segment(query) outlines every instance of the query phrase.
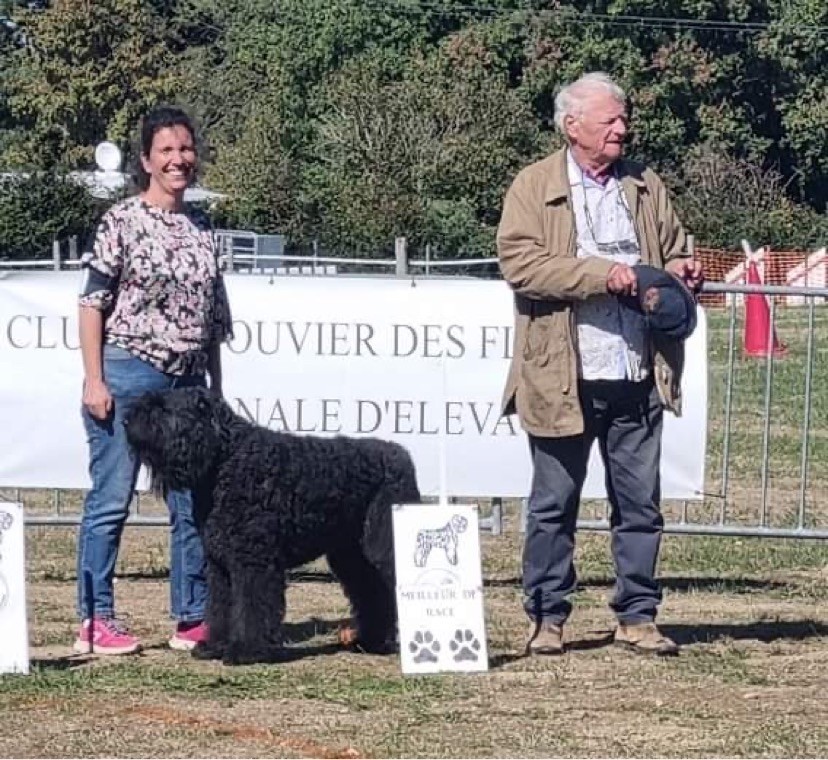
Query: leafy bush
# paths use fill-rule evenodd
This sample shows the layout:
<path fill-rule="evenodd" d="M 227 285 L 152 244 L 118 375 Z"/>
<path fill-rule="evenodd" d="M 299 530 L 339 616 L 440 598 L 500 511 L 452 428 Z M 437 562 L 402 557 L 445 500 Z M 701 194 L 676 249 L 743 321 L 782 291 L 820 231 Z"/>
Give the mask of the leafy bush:
<path fill-rule="evenodd" d="M 85 188 L 70 180 L 51 173 L 35 173 L 26 175 L 8 175 L 0 177 L 0 259 L 41 259 L 51 257 L 52 241 L 75 235 L 84 235 L 90 232 L 101 209 L 99 204 Z"/>
<path fill-rule="evenodd" d="M 715 151 L 701 149 L 691 153 L 684 162 L 680 175 L 666 180 L 676 193 L 676 207 L 687 230 L 695 235 L 697 240 L 706 246 L 727 249 L 739 249 L 741 239 L 747 239 L 756 247 L 768 245 L 775 250 L 813 250 L 828 243 L 828 216 L 792 200 L 787 192 L 786 182 L 780 173 Z"/>

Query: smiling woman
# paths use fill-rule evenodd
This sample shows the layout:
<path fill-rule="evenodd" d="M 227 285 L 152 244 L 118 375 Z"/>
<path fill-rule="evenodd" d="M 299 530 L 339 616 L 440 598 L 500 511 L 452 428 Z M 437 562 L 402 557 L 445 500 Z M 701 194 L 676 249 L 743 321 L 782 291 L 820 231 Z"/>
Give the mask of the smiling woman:
<path fill-rule="evenodd" d="M 152 117 L 144 120 L 141 137 L 141 154 L 138 166 L 137 178 L 143 199 L 149 203 L 171 211 L 178 211 L 182 208 L 184 192 L 194 180 L 197 166 L 197 152 L 193 127 L 188 120 L 183 123 L 177 117 L 179 113 L 177 109 L 161 108 L 152 113 Z"/>
<path fill-rule="evenodd" d="M 214 393 L 221 394 L 220 344 L 230 335 L 232 324 L 211 224 L 202 212 L 184 203 L 184 193 L 195 177 L 197 168 L 196 130 L 186 113 L 176 108 L 157 107 L 143 119 L 140 132 L 141 149 L 136 173 L 139 195 L 112 206 L 100 222 L 92 252 L 84 256 L 79 315 L 80 345 L 84 369 L 83 416 L 89 447 L 92 487 L 86 497 L 78 547 L 78 612 L 83 622 L 75 644 L 76 651 L 124 655 L 138 650 L 140 642 L 115 620 L 113 577 L 121 536 L 139 469 L 125 436 L 123 418 L 135 399 L 144 392 L 187 386 L 210 386 Z M 170 491 L 167 495 L 171 525 L 171 613 L 179 623 L 169 645 L 179 649 L 191 649 L 204 635 L 206 592 L 201 544 L 193 520 L 190 493 Z"/>

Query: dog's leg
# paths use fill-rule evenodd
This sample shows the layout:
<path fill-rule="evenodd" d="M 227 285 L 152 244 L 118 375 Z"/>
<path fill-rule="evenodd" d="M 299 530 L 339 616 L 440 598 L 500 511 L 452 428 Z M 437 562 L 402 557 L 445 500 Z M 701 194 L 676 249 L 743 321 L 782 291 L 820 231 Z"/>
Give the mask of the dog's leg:
<path fill-rule="evenodd" d="M 232 607 L 232 596 L 229 576 L 226 570 L 219 564 L 211 560 L 208 555 L 206 566 L 208 589 L 208 597 L 206 619 L 208 630 L 208 640 L 197 645 L 192 651 L 192 656 L 197 659 L 222 659 L 228 642 L 230 628 L 230 614 Z"/>
<path fill-rule="evenodd" d="M 232 596 L 232 618 L 228 644 L 223 657 L 223 662 L 230 665 L 247 664 L 262 662 L 275 662 L 285 658 L 282 646 L 282 624 L 285 612 L 285 594 L 286 576 L 281 567 L 246 564 L 234 567 L 231 574 Z"/>
<path fill-rule="evenodd" d="M 394 650 L 396 627 L 396 613 L 392 567 L 390 584 L 384 573 L 372 564 L 364 555 L 358 542 L 354 541 L 351 545 L 341 545 L 326 555 L 331 569 L 340 582 L 351 604 L 353 620 L 356 630 L 355 641 L 351 642 L 358 648 L 374 653 L 387 653 Z"/>
<path fill-rule="evenodd" d="M 457 549 L 458 545 L 457 536 L 452 533 L 446 538 L 445 549 L 448 562 L 452 565 L 457 565 L 458 559 Z"/>

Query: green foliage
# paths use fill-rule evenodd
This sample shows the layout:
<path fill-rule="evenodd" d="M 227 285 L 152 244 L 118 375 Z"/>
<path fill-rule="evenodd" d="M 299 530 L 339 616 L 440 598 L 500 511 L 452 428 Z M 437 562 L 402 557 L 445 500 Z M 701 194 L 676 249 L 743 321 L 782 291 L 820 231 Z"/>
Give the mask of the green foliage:
<path fill-rule="evenodd" d="M 510 179 L 522 165 L 539 154 L 539 134 L 529 108 L 508 85 L 507 76 L 485 56 L 486 50 L 473 33 L 462 32 L 447 38 L 431 58 L 415 57 L 399 78 L 391 77 L 375 59 L 362 58 L 345 68 L 321 94 L 319 126 L 306 184 L 323 240 L 333 247 L 381 251 L 398 235 L 406 235 L 415 246 L 433 242 L 444 256 L 466 255 L 470 252 L 493 254 L 492 241 L 500 201 Z"/>
<path fill-rule="evenodd" d="M 298 233 L 299 197 L 300 190 L 295 162 L 291 160 L 278 102 L 266 101 L 253 103 L 246 111 L 243 130 L 235 141 L 218 150 L 214 161 L 209 168 L 206 179 L 210 186 L 219 190 L 227 196 L 217 210 L 218 219 L 227 227 L 257 230 L 262 233 Z"/>
<path fill-rule="evenodd" d="M 296 243 L 319 238 L 328 249 L 371 256 L 389 251 L 395 236 L 405 234 L 414 249 L 427 244 L 440 256 L 490 254 L 504 190 L 519 168 L 561 142 L 553 127 L 554 96 L 559 87 L 587 70 L 608 70 L 629 92 L 634 116 L 629 153 L 672 177 L 688 226 L 702 243 L 732 247 L 743 237 L 780 248 L 824 244 L 824 211 L 828 197 L 828 5 L 822 0 L 595 0 L 586 12 L 579 3 L 540 4 L 503 0 L 444 4 L 405 0 L 102 0 L 56 0 L 39 12 L 5 0 L 24 37 L 0 33 L 0 169 L 88 167 L 95 143 L 110 138 L 126 149 L 141 114 L 160 100 L 178 102 L 195 112 L 207 141 L 205 182 L 228 195 L 219 212 L 221 224 L 288 234 Z M 639 18 L 694 20 L 694 24 L 635 21 Z M 764 183 L 757 199 L 750 196 L 759 176 Z"/>
<path fill-rule="evenodd" d="M 29 44 L 14 50 L 9 59 L 11 67 L 3 82 L 11 112 L 20 127 L 19 140 L 14 148 L 7 149 L 6 162 L 19 168 L 50 169 L 54 167 L 78 167 L 90 162 L 94 145 L 106 138 L 126 147 L 140 115 L 153 105 L 176 94 L 181 75 L 170 48 L 170 32 L 163 16 L 142 0 L 55 0 L 45 11 L 22 11 L 16 17 Z"/>
<path fill-rule="evenodd" d="M 51 173 L 43 173 L 26 175 L 6 176 L 0 177 L 0 258 L 25 260 L 51 257 L 52 241 L 75 235 L 83 236 L 90 231 L 100 211 L 99 205 L 85 189 L 73 181 Z"/>
<path fill-rule="evenodd" d="M 705 245 L 727 249 L 739 247 L 741 239 L 746 237 L 756 245 L 770 245 L 775 250 L 813 250 L 828 239 L 828 215 L 818 213 L 809 207 L 793 202 L 786 192 L 786 182 L 778 171 L 762 170 L 753 164 L 703 149 L 691 153 L 683 165 L 681 174 L 670 183 L 677 192 L 676 205 L 684 223 Z"/>

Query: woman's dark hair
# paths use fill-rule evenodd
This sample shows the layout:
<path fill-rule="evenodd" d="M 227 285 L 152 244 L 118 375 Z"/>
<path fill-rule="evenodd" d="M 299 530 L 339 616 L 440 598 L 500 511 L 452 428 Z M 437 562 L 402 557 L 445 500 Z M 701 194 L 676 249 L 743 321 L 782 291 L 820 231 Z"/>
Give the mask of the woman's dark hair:
<path fill-rule="evenodd" d="M 143 167 L 142 156 L 149 156 L 155 135 L 162 129 L 180 126 L 188 130 L 193 139 L 194 144 L 198 146 L 196 129 L 192 119 L 185 111 L 177 107 L 162 105 L 154 108 L 142 119 L 140 128 L 139 143 L 133 174 L 135 183 L 140 191 L 144 191 L 148 189 L 150 182 L 150 176 Z"/>

